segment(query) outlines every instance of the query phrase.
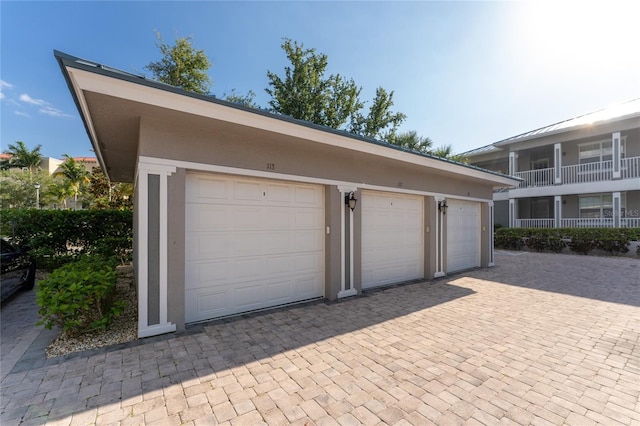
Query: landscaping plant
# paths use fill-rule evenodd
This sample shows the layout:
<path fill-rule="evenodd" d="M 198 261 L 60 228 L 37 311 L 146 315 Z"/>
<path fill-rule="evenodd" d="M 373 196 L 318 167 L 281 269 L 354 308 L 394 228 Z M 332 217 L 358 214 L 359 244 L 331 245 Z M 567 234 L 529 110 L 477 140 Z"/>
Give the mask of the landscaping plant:
<path fill-rule="evenodd" d="M 71 335 L 77 335 L 93 329 L 105 329 L 119 315 L 123 312 L 125 305 L 123 301 L 114 301 L 113 296 L 116 285 L 116 261 L 94 256 L 83 256 L 78 260 L 68 263 L 52 272 L 46 279 L 38 282 L 37 302 L 42 320 L 36 324 L 43 325 L 50 330 L 54 325 Z"/>

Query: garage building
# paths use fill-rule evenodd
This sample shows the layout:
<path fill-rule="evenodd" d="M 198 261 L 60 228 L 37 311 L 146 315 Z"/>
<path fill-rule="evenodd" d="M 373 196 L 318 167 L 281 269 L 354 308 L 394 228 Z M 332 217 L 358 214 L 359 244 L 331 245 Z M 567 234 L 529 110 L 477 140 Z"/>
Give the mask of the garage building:
<path fill-rule="evenodd" d="M 185 91 L 60 52 L 55 53 L 101 166 L 111 181 L 135 182 L 134 229 L 134 259 L 139 302 L 139 338 L 184 329 L 186 324 L 324 297 L 331 300 L 360 294 L 364 290 L 406 281 L 429 279 L 456 271 L 493 265 L 493 189 L 518 184 L 514 178 L 463 164 L 400 149 L 390 144 Z"/>

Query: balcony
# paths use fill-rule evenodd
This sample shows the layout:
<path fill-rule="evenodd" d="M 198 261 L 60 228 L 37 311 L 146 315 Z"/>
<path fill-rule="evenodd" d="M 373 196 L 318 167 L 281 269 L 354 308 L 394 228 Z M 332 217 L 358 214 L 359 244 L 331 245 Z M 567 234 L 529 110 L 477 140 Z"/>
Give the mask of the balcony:
<path fill-rule="evenodd" d="M 561 168 L 561 183 L 565 184 L 586 183 L 613 180 L 613 162 L 609 161 L 563 166 Z M 525 188 L 551 186 L 555 185 L 554 172 L 554 168 L 546 168 L 542 169 L 517 172 L 514 175 L 523 179 L 518 188 Z M 640 178 L 640 157 L 629 157 L 621 160 L 621 179 L 627 179 Z"/>
<path fill-rule="evenodd" d="M 610 228 L 614 227 L 614 218 L 560 218 L 561 227 L 566 228 Z M 515 219 L 514 222 L 515 227 L 522 228 L 554 228 L 555 222 L 555 218 L 545 218 L 541 219 Z M 640 227 L 640 217 L 635 217 L 631 218 L 620 218 L 620 227 L 625 228 L 635 228 Z"/>

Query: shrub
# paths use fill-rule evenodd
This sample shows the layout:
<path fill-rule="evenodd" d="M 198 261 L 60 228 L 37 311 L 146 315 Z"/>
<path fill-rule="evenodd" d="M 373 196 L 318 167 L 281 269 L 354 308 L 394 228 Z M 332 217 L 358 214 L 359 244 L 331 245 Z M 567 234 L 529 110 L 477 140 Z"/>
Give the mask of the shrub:
<path fill-rule="evenodd" d="M 640 229 L 636 228 L 554 228 L 546 229 L 518 228 L 502 228 L 495 231 L 495 244 L 496 248 L 519 250 L 525 245 L 531 250 L 561 252 L 566 245 L 574 252 L 587 255 L 594 249 L 600 249 L 606 251 L 610 254 L 615 255 L 628 252 L 630 240 L 637 240 L 640 236 Z"/>
<path fill-rule="evenodd" d="M 85 254 L 98 254 L 109 257 L 114 256 L 124 263 L 132 258 L 132 212 L 119 210 L 42 210 L 28 209 L 22 210 L 6 209 L 0 216 L 0 233 L 10 237 L 19 245 L 29 245 L 33 250 L 33 254 L 40 268 L 52 270 Z"/>
<path fill-rule="evenodd" d="M 523 233 L 521 232 L 521 228 L 501 228 L 496 231 L 494 241 L 494 245 L 499 248 L 510 250 L 521 250 L 524 245 L 523 238 Z"/>
<path fill-rule="evenodd" d="M 124 302 L 112 300 L 116 285 L 115 261 L 95 256 L 84 256 L 79 259 L 69 263 L 55 270 L 46 279 L 38 282 L 37 302 L 42 320 L 36 324 L 44 324 L 45 328 L 50 329 L 55 325 L 71 335 L 77 335 L 92 329 L 104 329 L 124 310 Z"/>

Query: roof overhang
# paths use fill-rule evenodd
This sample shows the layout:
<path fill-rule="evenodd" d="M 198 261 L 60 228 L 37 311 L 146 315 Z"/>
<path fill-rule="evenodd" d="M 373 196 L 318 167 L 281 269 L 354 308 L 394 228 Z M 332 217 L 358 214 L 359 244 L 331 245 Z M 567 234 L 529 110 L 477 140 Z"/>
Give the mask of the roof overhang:
<path fill-rule="evenodd" d="M 208 96 L 200 95 L 67 55 L 56 50 L 55 54 L 81 116 L 97 158 L 106 175 L 113 181 L 133 181 L 138 153 L 138 142 L 139 120 L 159 109 L 207 118 L 228 126 L 240 126 L 258 131 L 271 133 L 392 159 L 483 181 L 495 187 L 511 187 L 520 183 L 517 178 L 485 170 L 477 167 L 411 151 L 387 143 L 365 138 L 342 131 L 227 102 Z M 109 97 L 112 105 L 111 109 L 102 109 L 98 101 L 101 97 Z M 120 109 L 112 107 L 118 102 L 122 105 Z"/>

